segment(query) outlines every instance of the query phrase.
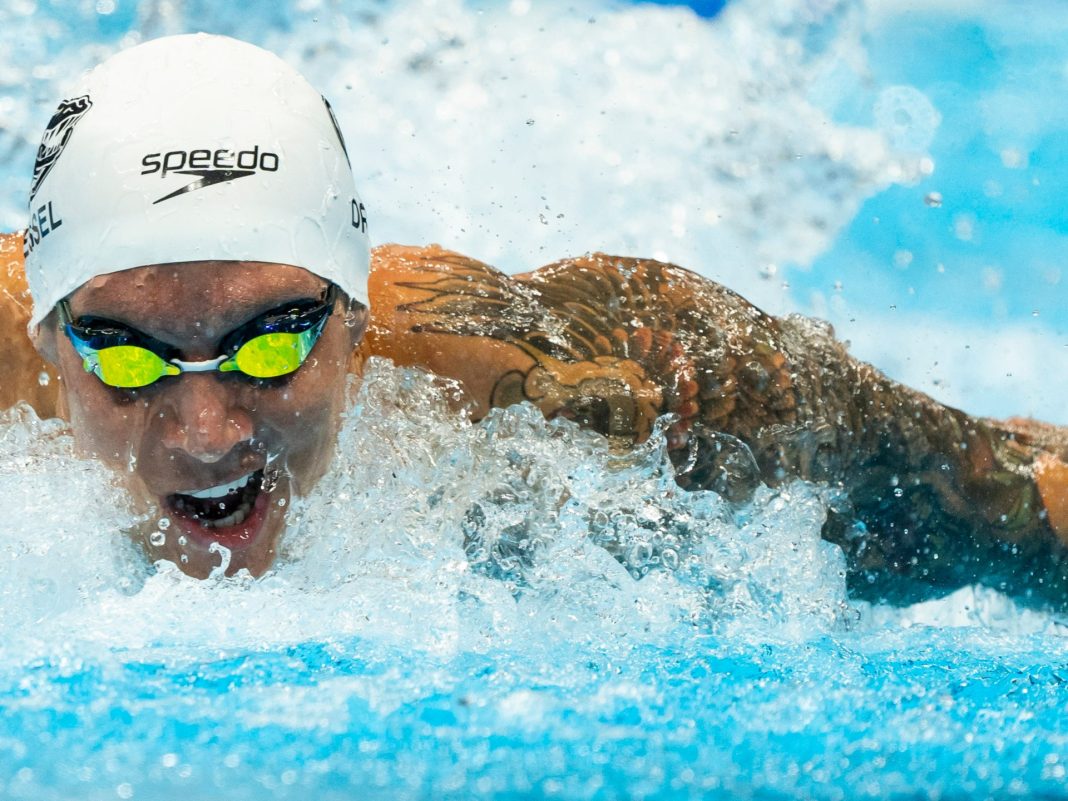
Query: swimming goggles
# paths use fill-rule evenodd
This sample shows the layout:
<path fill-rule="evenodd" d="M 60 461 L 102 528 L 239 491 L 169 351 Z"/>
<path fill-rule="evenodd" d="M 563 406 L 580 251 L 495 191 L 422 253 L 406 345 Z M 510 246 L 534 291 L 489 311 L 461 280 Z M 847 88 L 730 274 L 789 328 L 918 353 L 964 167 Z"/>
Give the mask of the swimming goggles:
<path fill-rule="evenodd" d="M 176 348 L 117 322 L 92 316 L 83 316 L 74 321 L 67 300 L 59 301 L 58 309 L 65 332 L 83 361 L 84 371 L 93 373 L 107 386 L 130 389 L 147 386 L 166 376 L 175 376 L 185 372 L 238 372 L 257 379 L 277 378 L 292 373 L 302 365 L 318 340 L 333 309 L 337 293 L 336 285 L 330 284 L 321 300 L 297 300 L 272 309 L 233 330 L 221 342 L 222 355 L 212 360 L 192 362 L 182 360 Z"/>

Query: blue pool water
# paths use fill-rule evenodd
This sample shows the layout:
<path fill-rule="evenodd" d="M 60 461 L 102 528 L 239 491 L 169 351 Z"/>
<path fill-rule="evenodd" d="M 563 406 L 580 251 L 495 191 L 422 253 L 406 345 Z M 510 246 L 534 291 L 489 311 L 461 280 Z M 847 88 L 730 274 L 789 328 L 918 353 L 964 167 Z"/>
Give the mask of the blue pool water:
<path fill-rule="evenodd" d="M 293 512 L 283 561 L 266 579 L 189 580 L 169 565 L 145 566 L 120 535 L 134 515 L 99 466 L 78 456 L 63 425 L 16 410 L 0 418 L 0 799 L 338 798 L 343 799 L 1068 798 L 1068 641 L 1060 621 L 976 587 L 905 609 L 860 604 L 847 597 L 841 552 L 818 537 L 829 497 L 823 487 L 795 483 L 735 511 L 713 494 L 677 492 L 658 437 L 627 459 L 609 454 L 602 440 L 518 406 L 472 427 L 450 410 L 445 389 L 423 376 L 376 363 L 353 397 L 333 471 Z M 958 2 L 772 0 L 675 6 L 581 2 L 293 2 L 255 6 L 186 2 L 18 0 L 0 9 L 0 29 L 12 32 L 0 58 L 0 224 L 16 229 L 38 134 L 67 77 L 137 38 L 199 28 L 240 35 L 282 53 L 330 96 L 352 147 L 358 183 L 375 217 L 375 241 L 439 242 L 515 271 L 591 248 L 661 256 L 700 270 L 772 309 L 827 315 L 865 358 L 945 400 L 983 414 L 1033 413 L 1068 424 L 1068 298 L 1062 273 L 1065 117 L 1055 99 L 1068 81 L 1068 12 L 1050 1 L 1000 11 Z"/>

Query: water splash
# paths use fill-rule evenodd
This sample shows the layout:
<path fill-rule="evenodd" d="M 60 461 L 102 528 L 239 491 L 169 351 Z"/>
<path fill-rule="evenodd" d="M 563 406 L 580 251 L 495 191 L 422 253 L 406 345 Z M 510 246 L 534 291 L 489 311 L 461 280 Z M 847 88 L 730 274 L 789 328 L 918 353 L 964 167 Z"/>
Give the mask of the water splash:
<path fill-rule="evenodd" d="M 381 786 L 385 795 L 477 786 L 481 797 L 522 793 L 525 781 L 578 798 L 598 798 L 597 788 L 647 786 L 653 795 L 677 785 L 711 797 L 732 798 L 758 779 L 777 794 L 810 794 L 814 775 L 833 777 L 842 797 L 868 797 L 865 787 L 909 789 L 918 781 L 952 790 L 1006 775 L 993 725 L 971 739 L 938 739 L 966 747 L 969 760 L 940 762 L 918 780 L 901 755 L 932 746 L 923 731 L 961 732 L 978 715 L 1011 724 L 1013 697 L 995 689 L 1024 681 L 1033 718 L 1010 726 L 1030 747 L 1023 788 L 1050 787 L 1057 764 L 1045 761 L 1067 742 L 1055 729 L 1063 705 L 1054 664 L 1068 649 L 1055 620 L 1019 610 L 996 593 L 973 591 L 903 611 L 848 603 L 841 553 L 818 537 L 828 502 L 824 489 L 802 483 L 758 491 L 747 505 L 733 505 L 711 492 L 686 493 L 675 487 L 660 431 L 632 454 L 613 453 L 604 439 L 523 405 L 493 412 L 479 424 L 468 423 L 455 385 L 372 359 L 343 424 L 335 466 L 308 497 L 292 503 L 282 558 L 268 575 L 190 579 L 169 563 L 146 566 L 120 533 L 135 520 L 101 466 L 78 457 L 63 423 L 37 420 L 25 407 L 4 416 L 0 431 L 0 634 L 7 645 L 0 662 L 0 755 L 6 795 L 112 797 L 122 785 L 138 798 L 168 798 L 184 787 L 253 799 L 267 787 L 277 797 L 343 797 L 349 787 Z M 927 694 L 963 700 L 928 708 Z"/>
<path fill-rule="evenodd" d="M 38 422 L 26 408 L 6 415 L 0 431 L 0 503 L 10 511 L 4 520 L 1 617 L 12 634 L 30 622 L 59 639 L 84 636 L 144 642 L 176 627 L 195 642 L 233 635 L 230 625 L 214 628 L 220 594 L 235 594 L 226 603 L 282 605 L 280 610 L 248 626 L 239 641 L 265 643 L 354 634 L 427 641 L 421 618 L 444 621 L 433 636 L 456 642 L 471 625 L 486 627 L 481 639 L 512 640 L 551 605 L 553 626 L 566 619 L 577 637 L 593 642 L 645 630 L 653 642 L 681 625 L 719 631 L 733 622 L 831 627 L 845 609 L 842 555 L 818 537 L 826 506 L 818 489 L 798 483 L 774 492 L 765 488 L 740 512 L 712 492 L 686 493 L 675 486 L 661 427 L 645 446 L 625 456 L 610 451 L 607 441 L 564 420 L 546 421 L 533 406 L 495 410 L 477 426 L 456 409 L 458 392 L 440 379 L 373 360 L 340 435 L 337 463 L 311 496 L 293 505 L 281 561 L 262 582 L 223 580 L 220 572 L 202 586 L 167 568 L 147 578 L 121 533 L 135 522 L 102 467 L 75 455 L 69 433 L 56 421 Z M 123 633 L 113 632 L 100 604 L 122 611 Z M 358 608 L 363 618 L 338 625 L 334 611 Z M 479 598 L 486 609 L 473 619 L 465 600 Z M 414 624 L 410 631 L 397 626 L 397 605 Z M 162 603 L 161 586 L 186 598 Z"/>
<path fill-rule="evenodd" d="M 72 437 L 59 420 L 40 421 L 27 405 L 0 413 L 0 505 L 5 511 L 0 521 L 0 621 L 0 636 L 30 630 L 41 622 L 92 603 L 99 593 L 134 591 L 146 572 L 138 567 L 137 558 L 120 534 L 134 520 L 121 491 L 114 487 L 105 471 L 95 461 L 75 456 Z"/>
<path fill-rule="evenodd" d="M 76 0 L 54 0 L 38 10 L 48 21 L 26 25 L 24 3 L 0 11 L 0 23 L 28 32 L 6 56 L 0 54 L 0 78 L 10 90 L 10 153 L 1 176 L 0 221 L 8 230 L 24 224 L 25 182 L 47 112 L 38 108 L 39 97 L 59 98 L 68 79 L 117 49 L 156 36 L 209 28 L 268 47 L 302 71 L 333 103 L 342 128 L 359 144 L 352 162 L 362 194 L 373 199 L 375 241 L 438 242 L 515 271 L 593 249 L 666 258 L 718 277 L 729 269 L 731 285 L 774 311 L 784 297 L 757 276 L 770 265 L 806 264 L 827 247 L 865 198 L 886 187 L 922 176 L 924 154 L 891 146 L 902 125 L 839 125 L 828 112 L 857 92 L 846 76 L 864 72 L 865 3 L 859 1 L 737 0 L 712 24 L 685 8 L 625 6 L 599 0 L 472 4 L 458 0 L 279 4 L 269 12 L 235 14 L 197 0 L 149 0 L 123 16 L 127 28 L 86 43 L 76 31 L 94 31 L 92 11 Z M 930 103 L 913 89 L 895 108 L 904 113 Z M 708 257 L 731 253 L 729 267 Z"/>

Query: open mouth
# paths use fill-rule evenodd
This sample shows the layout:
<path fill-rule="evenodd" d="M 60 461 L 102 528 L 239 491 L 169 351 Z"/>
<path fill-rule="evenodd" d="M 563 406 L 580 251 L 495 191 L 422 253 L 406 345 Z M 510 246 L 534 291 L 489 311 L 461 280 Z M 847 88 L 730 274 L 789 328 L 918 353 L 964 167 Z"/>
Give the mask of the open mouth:
<path fill-rule="evenodd" d="M 276 482 L 276 477 L 262 469 L 247 474 L 227 483 L 187 493 L 175 493 L 165 497 L 165 505 L 183 532 L 202 540 L 238 539 L 247 541 L 255 537 L 264 522 L 268 498 Z"/>
<path fill-rule="evenodd" d="M 206 528 L 213 529 L 227 528 L 244 522 L 248 517 L 261 490 L 264 472 L 260 470 L 243 476 L 232 482 L 189 493 L 176 493 L 167 497 L 168 504 L 175 513 L 195 521 Z"/>

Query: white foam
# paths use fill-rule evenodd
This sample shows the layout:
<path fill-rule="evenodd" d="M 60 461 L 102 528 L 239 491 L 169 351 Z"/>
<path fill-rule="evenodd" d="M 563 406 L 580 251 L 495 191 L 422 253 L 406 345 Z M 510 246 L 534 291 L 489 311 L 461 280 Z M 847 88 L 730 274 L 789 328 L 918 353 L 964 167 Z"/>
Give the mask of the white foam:
<path fill-rule="evenodd" d="M 267 578 L 192 580 L 165 562 L 146 577 L 120 533 L 132 520 L 100 466 L 76 458 L 59 423 L 40 424 L 25 410 L 0 425 L 0 464 L 19 481 L 0 481 L 0 506 L 8 511 L 0 539 L 0 633 L 49 650 L 75 642 L 127 648 L 247 647 L 357 636 L 440 654 L 498 648 L 528 648 L 558 640 L 626 650 L 642 642 L 670 642 L 682 631 L 761 630 L 767 636 L 804 636 L 838 626 L 845 612 L 842 553 L 818 537 L 826 506 L 817 490 L 802 484 L 764 492 L 738 517 L 713 493 L 686 493 L 675 487 L 661 436 L 628 458 L 610 454 L 605 440 L 564 421 L 546 422 L 535 408 L 526 405 L 497 411 L 476 427 L 452 409 L 439 380 L 374 360 L 341 435 L 335 468 L 295 511 L 280 564 Z"/>
<path fill-rule="evenodd" d="M 504 4 L 488 4 L 476 13 L 459 0 L 409 0 L 368 15 L 356 26 L 328 30 L 305 19 L 295 34 L 272 36 L 267 43 L 308 74 L 331 97 L 352 146 L 359 183 L 373 208 L 375 241 L 438 242 L 515 271 L 590 250 L 656 255 L 724 280 L 766 305 L 782 306 L 780 290 L 760 278 L 769 265 L 807 262 L 824 250 L 866 197 L 893 182 L 912 180 L 922 172 L 919 154 L 893 152 L 882 131 L 836 124 L 822 109 L 832 88 L 820 79 L 843 61 L 861 59 L 861 7 L 847 4 L 798 5 L 780 0 L 732 4 L 714 25 L 685 10 L 648 6 L 614 7 L 599 3 L 538 2 L 522 15 Z"/>
<path fill-rule="evenodd" d="M 817 489 L 800 485 L 760 494 L 746 516 L 736 520 L 716 497 L 675 491 L 657 438 L 626 466 L 606 451 L 603 441 L 523 408 L 499 412 L 479 428 L 467 425 L 422 378 L 378 367 L 372 372 L 342 437 L 342 456 L 315 496 L 297 509 L 305 516 L 286 544 L 287 561 L 265 580 L 193 581 L 171 567 L 145 577 L 118 534 L 132 519 L 100 467 L 76 457 L 62 428 L 20 416 L 0 422 L 0 556 L 0 632 L 56 648 L 70 640 L 136 647 L 290 642 L 354 634 L 436 651 L 559 641 L 629 643 L 696 630 L 760 631 L 803 637 L 839 626 L 844 602 L 841 555 L 818 538 L 824 505 Z M 863 73 L 865 20 L 863 4 L 739 0 L 713 25 L 682 9 L 566 2 L 473 6 L 454 0 L 407 0 L 320 23 L 304 15 L 286 32 L 261 32 L 258 41 L 284 55 L 329 96 L 344 126 L 376 241 L 441 242 L 514 271 L 594 248 L 671 259 L 730 285 L 773 310 L 783 310 L 787 296 L 772 277 L 780 263 L 806 263 L 824 250 L 866 197 L 895 182 L 909 182 L 928 170 L 921 152 L 939 121 L 924 97 L 903 89 L 882 96 L 886 112 L 870 129 L 835 123 L 823 110 L 834 105 L 839 71 Z M 59 82 L 108 54 L 100 44 L 55 56 L 36 27 L 3 57 L 16 76 L 15 61 L 42 65 L 5 112 L 29 161 L 46 114 L 33 106 L 38 95 L 60 96 Z M 183 25 L 178 13 L 152 4 L 159 17 L 144 22 L 155 35 Z M 640 581 L 599 542 L 610 528 L 632 570 L 651 569 Z M 2 212 L 9 228 L 22 223 L 21 194 L 11 191 Z M 683 562 L 674 572 L 654 563 L 665 558 Z M 900 108 L 920 112 L 901 123 Z"/>

